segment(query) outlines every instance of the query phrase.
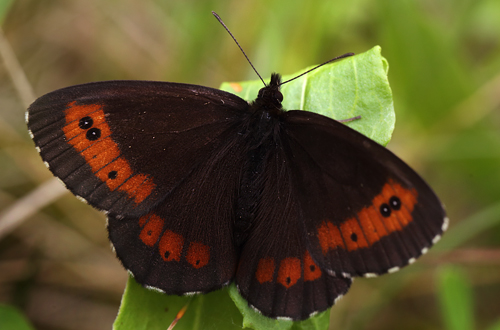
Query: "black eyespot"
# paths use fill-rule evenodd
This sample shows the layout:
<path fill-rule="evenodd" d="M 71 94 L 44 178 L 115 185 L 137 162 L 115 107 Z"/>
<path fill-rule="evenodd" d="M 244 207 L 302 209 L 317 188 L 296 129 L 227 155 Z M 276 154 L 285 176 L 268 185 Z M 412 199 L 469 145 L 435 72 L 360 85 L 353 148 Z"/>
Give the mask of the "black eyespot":
<path fill-rule="evenodd" d="M 291 278 L 289 277 L 286 278 L 286 283 L 289 284 L 290 284 L 291 280 Z"/>
<path fill-rule="evenodd" d="M 101 134 L 101 130 L 97 128 L 92 128 L 88 130 L 86 134 L 86 138 L 91 141 L 94 141 L 100 138 Z"/>
<path fill-rule="evenodd" d="M 390 207 L 394 210 L 398 210 L 400 209 L 402 204 L 401 205 L 401 200 L 396 196 L 392 196 L 389 201 L 389 203 Z"/>
<path fill-rule="evenodd" d="M 389 205 L 384 203 L 380 207 L 380 213 L 385 217 L 389 217 L 391 214 L 391 208 L 390 210 Z"/>
<path fill-rule="evenodd" d="M 108 174 L 108 178 L 111 179 L 116 179 L 117 175 L 117 171 L 110 171 Z"/>
<path fill-rule="evenodd" d="M 199 265 L 200 261 L 201 260 L 197 260 L 196 263 L 196 265 Z"/>
<path fill-rule="evenodd" d="M 79 120 L 79 127 L 82 129 L 89 129 L 93 124 L 93 119 L 91 117 L 87 116 L 82 118 Z"/>
<path fill-rule="evenodd" d="M 166 251 L 164 254 L 164 256 L 167 260 L 170 254 L 170 251 Z"/>
<path fill-rule="evenodd" d="M 314 265 L 310 265 L 310 271 L 313 272 L 315 271 L 315 266 Z"/>
<path fill-rule="evenodd" d="M 352 233 L 351 236 L 351 240 L 355 242 L 357 242 L 357 240 L 358 238 L 356 233 Z"/>

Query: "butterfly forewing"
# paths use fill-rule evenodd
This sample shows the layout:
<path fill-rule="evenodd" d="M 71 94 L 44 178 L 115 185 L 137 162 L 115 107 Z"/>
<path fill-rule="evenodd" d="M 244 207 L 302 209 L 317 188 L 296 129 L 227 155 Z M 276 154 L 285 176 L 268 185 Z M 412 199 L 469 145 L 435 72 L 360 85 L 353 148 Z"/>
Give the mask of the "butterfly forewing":
<path fill-rule="evenodd" d="M 308 247 L 317 263 L 332 274 L 348 276 L 369 276 L 396 270 L 400 267 L 412 262 L 438 240 L 446 225 L 446 218 L 441 203 L 430 188 L 412 169 L 386 149 L 344 125 L 322 116 L 301 111 L 290 111 L 286 113 L 285 126 L 293 160 L 293 179 L 297 186 L 296 190 L 308 236 Z"/>
<path fill-rule="evenodd" d="M 60 178 L 73 193 L 98 208 L 118 217 L 143 215 L 160 202 L 198 165 L 210 157 L 223 133 L 240 121 L 248 107 L 247 103 L 238 97 L 219 90 L 198 86 L 170 83 L 138 81 L 111 81 L 74 86 L 53 92 L 38 99 L 28 110 L 28 126 L 43 159 L 55 175 Z"/>

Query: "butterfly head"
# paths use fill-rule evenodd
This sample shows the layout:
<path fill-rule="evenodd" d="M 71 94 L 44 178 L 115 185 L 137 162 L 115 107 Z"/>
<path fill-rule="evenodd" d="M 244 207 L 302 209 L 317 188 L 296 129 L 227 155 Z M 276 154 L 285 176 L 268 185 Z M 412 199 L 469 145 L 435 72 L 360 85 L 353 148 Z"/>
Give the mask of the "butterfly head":
<path fill-rule="evenodd" d="M 283 101 L 283 96 L 280 90 L 281 81 L 281 77 L 278 73 L 273 73 L 269 84 L 259 90 L 258 96 L 254 103 L 260 107 L 269 110 L 281 110 L 282 108 L 281 102 Z"/>

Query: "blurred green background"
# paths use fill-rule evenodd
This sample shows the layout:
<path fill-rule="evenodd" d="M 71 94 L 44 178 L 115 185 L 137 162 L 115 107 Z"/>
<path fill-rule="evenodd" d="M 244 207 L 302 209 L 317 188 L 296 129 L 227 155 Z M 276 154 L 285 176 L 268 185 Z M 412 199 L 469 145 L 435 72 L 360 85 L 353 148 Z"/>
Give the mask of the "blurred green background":
<path fill-rule="evenodd" d="M 47 184 L 52 177 L 39 158 L 24 124 L 24 112 L 32 99 L 55 89 L 75 84 L 108 79 L 138 79 L 182 82 L 217 87 L 224 81 L 257 79 L 237 47 L 211 14 L 211 10 L 218 12 L 264 77 L 275 71 L 287 74 L 347 52 L 363 52 L 378 44 L 390 64 L 389 78 L 393 92 L 397 119 L 395 133 L 388 147 L 423 175 L 445 203 L 451 222 L 449 231 L 440 243 L 414 265 L 390 276 L 356 280 L 349 294 L 332 310 L 331 329 L 500 329 L 500 0 L 453 0 L 253 1 L 241 1 L 79 0 L 0 0 L 0 133 L 0 302 L 17 307 L 37 329 L 109 329 L 116 315 L 127 276 L 109 247 L 106 235 L 104 216 L 67 193 L 58 198 L 58 185 Z"/>

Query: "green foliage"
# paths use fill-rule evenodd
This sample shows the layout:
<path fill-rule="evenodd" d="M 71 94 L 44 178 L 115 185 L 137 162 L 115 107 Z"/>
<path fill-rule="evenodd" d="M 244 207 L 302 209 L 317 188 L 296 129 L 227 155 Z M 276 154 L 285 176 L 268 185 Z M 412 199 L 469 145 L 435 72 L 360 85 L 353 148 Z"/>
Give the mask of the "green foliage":
<path fill-rule="evenodd" d="M 491 206 L 484 209 L 479 212 L 468 217 L 448 231 L 440 243 L 435 249 L 438 251 L 451 250 L 456 248 L 484 232 L 493 230 L 500 225 L 500 203 L 496 203 Z"/>
<path fill-rule="evenodd" d="M 500 330 L 500 318 L 496 323 L 491 326 L 492 327 L 487 328 L 487 330 Z"/>
<path fill-rule="evenodd" d="M 0 329 L 5 330 L 34 330 L 34 329 L 24 315 L 17 309 L 11 306 L 4 305 L 0 305 Z"/>
<path fill-rule="evenodd" d="M 383 145 L 389 142 L 394 126 L 395 118 L 391 92 L 387 78 L 388 68 L 387 62 L 381 55 L 381 48 L 377 46 L 367 52 L 341 60 L 337 62 L 323 66 L 295 80 L 283 85 L 281 90 L 284 95 L 283 107 L 288 110 L 303 110 L 312 111 L 334 119 L 347 119 L 361 115 L 361 120 L 355 120 L 347 123 L 347 125 Z M 227 83 L 222 84 L 221 89 L 238 95 L 247 101 L 251 101 L 255 99 L 259 90 L 263 87 L 261 80 L 254 80 L 235 84 Z M 312 68 L 312 66 L 293 74 L 283 76 L 283 81 L 287 81 Z M 240 91 L 235 90 L 235 85 L 243 89 Z"/>
<path fill-rule="evenodd" d="M 0 2 L 0 25 L 1 25 L 11 6 L 14 1 L 12 0 L 3 0 L 1 1 Z"/>
<path fill-rule="evenodd" d="M 474 316 L 475 310 L 475 304 L 472 284 L 462 267 L 454 266 L 446 266 L 441 268 L 437 274 L 437 278 L 438 296 L 440 304 L 443 321 L 446 330 L 472 330 L 477 329 Z M 486 328 L 486 330 L 500 330 L 500 319 L 493 324 Z"/>
<path fill-rule="evenodd" d="M 219 290 L 205 295 L 185 296 L 169 296 L 159 292 L 145 289 L 136 282 L 133 277 L 129 277 L 118 315 L 114 324 L 114 330 L 165 330 L 174 319 L 179 311 L 187 305 L 186 313 L 176 325 L 174 330 L 219 329 L 241 329 L 241 315 L 227 293 L 227 289 Z"/>
<path fill-rule="evenodd" d="M 438 274 L 438 286 L 439 298 L 445 326 L 447 330 L 475 330 L 474 323 L 473 297 L 470 282 L 467 278 L 462 270 L 458 267 L 450 267 L 443 267 Z"/>
<path fill-rule="evenodd" d="M 243 316 L 243 326 L 244 328 L 276 330 L 316 330 L 327 329 L 329 325 L 330 314 L 330 310 L 325 311 L 303 321 L 295 322 L 287 320 L 277 320 L 266 317 L 249 307 L 248 302 L 239 294 L 235 285 L 234 284 L 229 287 L 229 293 L 231 297 Z"/>

